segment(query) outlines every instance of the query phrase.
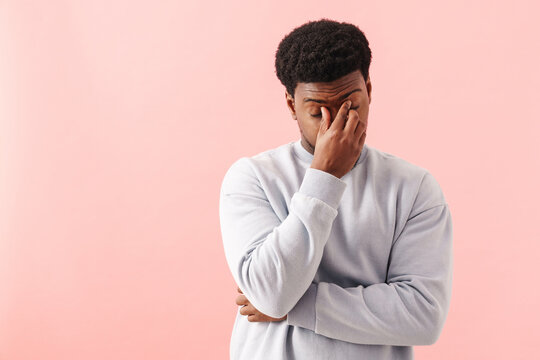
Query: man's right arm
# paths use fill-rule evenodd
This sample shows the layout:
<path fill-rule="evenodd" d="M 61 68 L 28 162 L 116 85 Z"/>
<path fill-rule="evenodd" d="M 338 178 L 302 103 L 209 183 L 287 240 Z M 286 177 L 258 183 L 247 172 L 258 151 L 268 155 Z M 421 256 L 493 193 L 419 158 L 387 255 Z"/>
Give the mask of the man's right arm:
<path fill-rule="evenodd" d="M 337 209 L 346 187 L 346 183 L 336 176 L 314 168 L 308 168 L 299 189 L 291 198 L 288 216 L 282 222 L 276 215 L 251 166 L 249 158 L 240 158 L 230 167 L 223 180 L 220 193 L 219 213 L 222 237 L 226 258 L 234 279 L 245 295 L 257 310 L 266 315 L 277 318 L 285 316 L 295 305 L 309 287 L 314 278 L 322 257 L 324 247 L 328 239 L 333 222 L 338 213 Z"/>

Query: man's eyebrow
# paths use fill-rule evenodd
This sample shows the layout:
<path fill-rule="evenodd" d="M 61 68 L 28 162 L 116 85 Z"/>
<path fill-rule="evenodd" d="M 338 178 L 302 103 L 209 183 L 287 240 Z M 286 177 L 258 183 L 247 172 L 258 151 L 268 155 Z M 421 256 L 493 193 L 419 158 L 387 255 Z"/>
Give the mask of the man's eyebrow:
<path fill-rule="evenodd" d="M 357 88 L 340 97 L 339 100 L 343 100 L 345 99 L 353 93 L 362 90 L 359 88 Z M 311 101 L 319 103 L 325 103 L 325 101 L 323 100 L 314 99 L 310 98 L 304 98 L 303 102 L 307 102 Z"/>

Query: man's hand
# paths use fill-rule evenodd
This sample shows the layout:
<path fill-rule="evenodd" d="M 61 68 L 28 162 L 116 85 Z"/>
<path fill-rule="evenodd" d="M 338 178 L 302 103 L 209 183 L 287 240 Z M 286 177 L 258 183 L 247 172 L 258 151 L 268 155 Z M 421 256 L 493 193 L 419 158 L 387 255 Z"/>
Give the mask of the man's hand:
<path fill-rule="evenodd" d="M 237 289 L 241 295 L 237 296 L 236 301 L 236 305 L 243 305 L 240 310 L 240 314 L 248 316 L 248 321 L 253 322 L 279 321 L 285 320 L 287 317 L 287 315 L 281 318 L 273 318 L 262 313 L 257 310 L 248 300 L 239 287 Z"/>
<path fill-rule="evenodd" d="M 361 116 L 356 110 L 350 109 L 351 101 L 349 100 L 342 104 L 333 122 L 331 122 L 329 110 L 325 107 L 321 107 L 322 118 L 320 124 L 317 136 L 313 159 L 310 167 L 321 170 L 340 178 L 351 170 L 361 153 L 365 142 L 367 126 L 367 110 L 361 112 Z"/>

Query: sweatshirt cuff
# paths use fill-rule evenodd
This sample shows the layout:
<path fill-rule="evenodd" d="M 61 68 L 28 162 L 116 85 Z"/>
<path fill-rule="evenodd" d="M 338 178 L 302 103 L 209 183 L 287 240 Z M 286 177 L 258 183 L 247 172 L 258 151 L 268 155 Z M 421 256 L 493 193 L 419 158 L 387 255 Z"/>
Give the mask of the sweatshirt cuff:
<path fill-rule="evenodd" d="M 332 207 L 337 209 L 347 185 L 347 183 L 339 178 L 331 174 L 321 170 L 308 167 L 298 192 L 311 197 L 318 198 Z"/>
<path fill-rule="evenodd" d="M 287 315 L 287 324 L 293 326 L 297 326 L 311 330 L 315 332 L 316 320 L 316 314 L 315 309 L 317 289 L 317 284 L 312 282 L 308 289 L 293 308 Z"/>

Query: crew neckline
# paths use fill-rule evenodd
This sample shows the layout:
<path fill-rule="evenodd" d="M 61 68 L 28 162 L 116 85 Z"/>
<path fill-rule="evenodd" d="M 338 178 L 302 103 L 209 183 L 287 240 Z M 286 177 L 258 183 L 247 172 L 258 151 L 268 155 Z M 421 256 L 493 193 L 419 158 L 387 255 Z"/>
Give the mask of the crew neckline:
<path fill-rule="evenodd" d="M 296 156 L 302 160 L 306 162 L 311 163 L 314 157 L 314 155 L 309 152 L 303 147 L 301 143 L 301 139 L 296 140 L 298 141 L 293 142 L 293 150 Z M 353 168 L 357 166 L 359 163 L 363 162 L 367 155 L 368 149 L 367 145 L 364 142 L 363 148 L 360 155 L 357 160 Z"/>

